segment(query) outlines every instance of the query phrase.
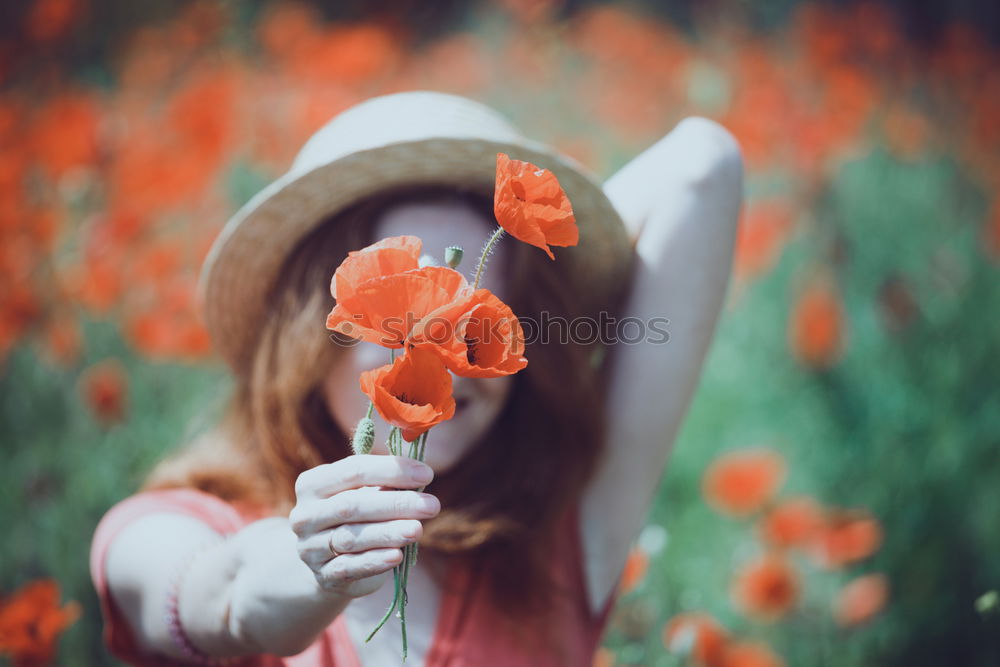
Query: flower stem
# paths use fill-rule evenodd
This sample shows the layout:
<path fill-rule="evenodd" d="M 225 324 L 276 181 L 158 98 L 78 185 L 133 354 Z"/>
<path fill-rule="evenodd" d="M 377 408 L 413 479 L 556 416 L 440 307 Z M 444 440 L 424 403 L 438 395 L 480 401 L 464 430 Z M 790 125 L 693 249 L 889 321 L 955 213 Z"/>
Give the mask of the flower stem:
<path fill-rule="evenodd" d="M 395 612 L 401 623 L 402 641 L 402 656 L 404 663 L 408 653 L 408 644 L 405 609 L 408 602 L 407 586 L 410 569 L 416 565 L 417 559 L 418 543 L 412 543 L 403 548 L 403 558 L 400 564 L 393 569 L 394 579 L 394 595 L 391 605 L 376 627 L 371 632 L 364 641 L 369 642 L 379 630 Z M 399 427 L 393 427 L 390 431 L 387 441 L 387 447 L 392 455 L 402 456 L 404 441 Z M 426 431 L 409 443 L 408 456 L 422 461 L 427 437 Z M 423 491 L 424 486 L 418 490 Z"/>
<path fill-rule="evenodd" d="M 425 446 L 429 431 L 425 431 L 419 441 L 419 445 L 417 455 L 418 460 L 422 462 L 424 460 Z"/>
<path fill-rule="evenodd" d="M 399 608 L 399 617 L 401 622 L 402 644 L 402 655 L 404 663 L 408 652 L 408 647 L 406 625 L 406 616 L 405 611 L 408 600 L 406 589 L 408 579 L 410 563 L 410 554 L 411 550 L 409 546 L 404 549 L 403 560 L 400 566 L 402 570 L 401 597 Z"/>
<path fill-rule="evenodd" d="M 424 461 L 425 446 L 429 431 L 426 431 L 415 441 L 417 445 L 417 454 L 416 458 L 420 461 Z M 419 548 L 419 544 L 416 542 L 410 545 L 410 551 L 409 566 L 416 566 Z M 426 485 L 418 489 L 419 492 L 424 492 Z"/>
<path fill-rule="evenodd" d="M 382 627 L 391 616 L 397 605 L 400 599 L 400 569 L 398 565 L 394 570 L 394 595 L 392 603 L 390 607 L 375 628 L 371 632 L 366 639 L 366 643 L 370 641 L 373 637 Z"/>
<path fill-rule="evenodd" d="M 505 230 L 499 225 L 490 238 L 484 246 L 476 271 L 473 287 L 473 291 L 477 290 L 489 254 L 496 243 L 503 235 Z"/>

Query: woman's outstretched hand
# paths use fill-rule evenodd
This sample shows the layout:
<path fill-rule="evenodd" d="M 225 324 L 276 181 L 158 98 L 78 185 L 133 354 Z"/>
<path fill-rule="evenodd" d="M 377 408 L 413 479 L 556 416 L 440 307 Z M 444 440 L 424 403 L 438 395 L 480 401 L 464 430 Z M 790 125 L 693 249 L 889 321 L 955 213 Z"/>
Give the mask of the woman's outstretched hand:
<path fill-rule="evenodd" d="M 374 592 L 389 578 L 388 572 L 401 563 L 403 556 L 401 548 L 419 539 L 422 534 L 422 521 L 436 516 L 440 510 L 440 503 L 433 495 L 416 491 L 430 482 L 434 473 L 429 466 L 407 457 L 379 455 L 353 455 L 332 463 L 319 465 L 301 474 L 296 483 L 296 504 L 288 516 L 297 539 L 299 557 L 312 571 L 323 590 L 352 598 L 364 596 Z"/>

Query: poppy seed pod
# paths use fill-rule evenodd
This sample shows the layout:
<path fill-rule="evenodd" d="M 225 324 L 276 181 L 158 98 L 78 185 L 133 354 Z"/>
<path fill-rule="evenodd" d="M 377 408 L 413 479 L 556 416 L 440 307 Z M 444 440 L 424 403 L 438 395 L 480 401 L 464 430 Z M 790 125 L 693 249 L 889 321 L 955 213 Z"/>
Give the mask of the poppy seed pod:
<path fill-rule="evenodd" d="M 453 269 L 457 269 L 461 262 L 463 257 L 463 248 L 459 246 L 448 246 L 445 250 L 444 258 L 447 265 L 448 266 Z"/>
<path fill-rule="evenodd" d="M 375 428 L 374 421 L 368 417 L 363 417 L 358 423 L 354 432 L 352 443 L 352 448 L 355 454 L 369 454 L 373 447 L 375 434 Z"/>

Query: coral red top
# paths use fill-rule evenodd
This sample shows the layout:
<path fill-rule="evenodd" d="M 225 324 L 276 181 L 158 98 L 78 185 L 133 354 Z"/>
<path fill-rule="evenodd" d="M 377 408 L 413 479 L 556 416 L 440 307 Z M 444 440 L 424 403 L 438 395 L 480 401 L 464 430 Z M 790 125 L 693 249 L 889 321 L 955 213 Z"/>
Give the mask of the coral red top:
<path fill-rule="evenodd" d="M 590 612 L 587 599 L 577 510 L 573 509 L 562 524 L 552 549 L 553 577 L 564 594 L 558 597 L 551 619 L 517 619 L 516 623 L 500 614 L 490 602 L 484 572 L 469 568 L 451 568 L 444 586 L 435 635 L 425 660 L 426 667 L 505 667 L 590 666 L 614 600 L 614 595 L 596 617 Z M 96 529 L 91 549 L 90 564 L 92 578 L 99 597 L 104 618 L 104 641 L 113 654 L 127 663 L 149 667 L 171 667 L 182 663 L 169 659 L 140 652 L 128 624 L 111 597 L 105 574 L 107 549 L 118 534 L 130 521 L 151 513 L 174 512 L 197 518 L 223 534 L 233 533 L 262 516 L 230 504 L 214 496 L 192 489 L 172 489 L 138 493 L 118 503 L 106 513 Z M 360 667 L 360 662 L 342 616 L 337 618 L 308 649 L 293 657 L 261 656 L 247 663 L 258 667 Z"/>

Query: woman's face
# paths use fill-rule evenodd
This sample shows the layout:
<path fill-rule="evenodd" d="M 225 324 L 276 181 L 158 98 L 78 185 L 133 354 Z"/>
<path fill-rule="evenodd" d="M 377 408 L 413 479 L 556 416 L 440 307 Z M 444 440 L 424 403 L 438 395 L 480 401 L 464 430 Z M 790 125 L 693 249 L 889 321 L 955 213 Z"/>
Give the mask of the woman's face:
<path fill-rule="evenodd" d="M 402 235 L 415 235 L 423 241 L 422 254 L 431 256 L 436 264 L 444 266 L 444 249 L 451 244 L 464 248 L 464 258 L 458 269 L 468 277 L 474 273 L 482 247 L 492 231 L 489 221 L 463 203 L 403 203 L 388 209 L 376 222 L 374 230 L 376 239 Z M 491 426 L 504 406 L 512 384 L 512 377 L 488 378 L 466 378 L 453 375 L 453 392 L 456 402 L 455 417 L 434 427 L 429 434 L 424 461 L 439 474 L 448 470 L 464 457 Z M 338 356 L 326 380 L 324 388 L 327 404 L 334 419 L 345 433 L 352 433 L 357 422 L 367 411 L 368 399 L 359 389 L 359 374 L 389 363 L 389 350 L 372 343 L 358 342 L 345 348 Z M 501 242 L 494 249 L 479 286 L 489 289 L 502 299 L 506 299 L 505 251 Z M 373 453 L 388 454 L 384 442 L 390 428 L 375 411 L 373 415 L 376 425 L 376 440 Z"/>

